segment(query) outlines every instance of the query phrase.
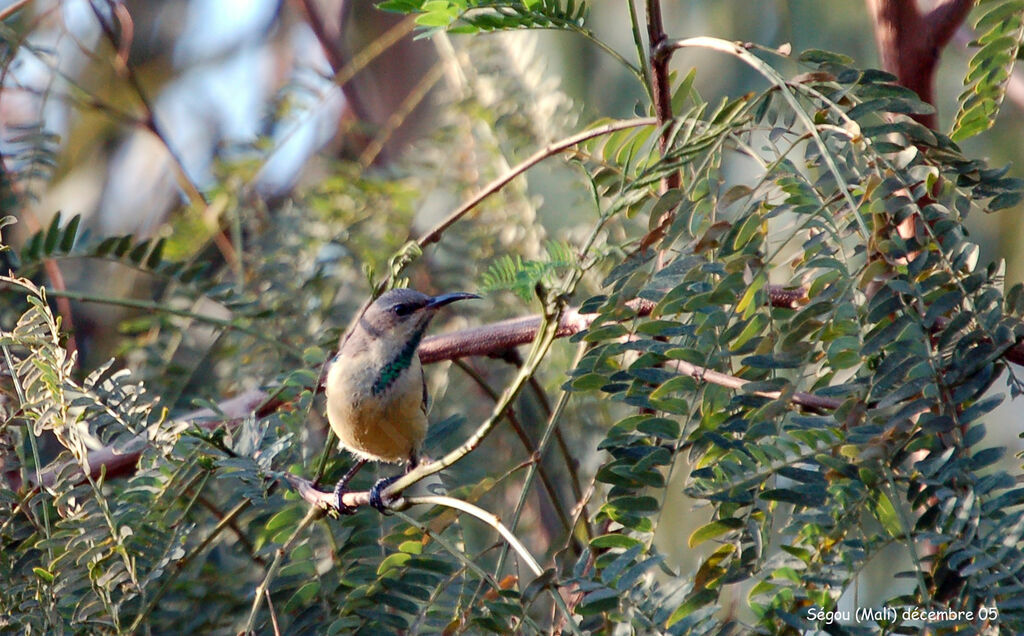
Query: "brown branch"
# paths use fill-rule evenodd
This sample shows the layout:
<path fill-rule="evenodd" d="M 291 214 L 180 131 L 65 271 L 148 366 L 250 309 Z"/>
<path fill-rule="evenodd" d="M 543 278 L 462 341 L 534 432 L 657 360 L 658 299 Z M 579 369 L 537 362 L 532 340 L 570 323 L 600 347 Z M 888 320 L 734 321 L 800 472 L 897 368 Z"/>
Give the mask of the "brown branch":
<path fill-rule="evenodd" d="M 418 239 L 417 244 L 422 248 L 439 241 L 444 231 L 472 210 L 490 195 L 498 191 L 508 183 L 545 159 L 565 151 L 585 141 L 621 130 L 631 128 L 656 125 L 658 120 L 651 118 L 639 118 L 635 119 L 618 121 L 584 131 L 548 145 L 535 153 L 486 185 L 473 197 L 454 211 L 437 225 Z"/>
<path fill-rule="evenodd" d="M 668 68 L 671 56 L 665 53 L 661 44 L 669 38 L 664 29 L 660 4 L 659 0 L 647 0 L 646 5 L 649 56 L 651 67 L 653 106 L 659 125 L 663 125 L 673 119 L 669 72 Z M 672 172 L 660 183 L 663 191 L 680 187 L 680 176 L 678 172 Z M 663 154 L 667 151 L 671 132 L 664 128 L 658 141 Z"/>
<path fill-rule="evenodd" d="M 514 408 L 509 407 L 504 414 L 513 431 L 523 446 L 525 451 L 530 458 L 526 463 L 535 463 L 543 486 L 548 496 L 550 507 L 545 507 L 543 498 L 538 497 L 538 515 L 545 535 L 545 541 L 552 543 L 557 532 L 550 521 L 550 512 L 553 511 L 564 531 L 570 534 L 573 527 L 569 525 L 568 515 L 564 509 L 562 502 L 538 451 L 536 443 L 532 440 L 519 419 Z M 457 366 L 495 403 L 500 399 L 500 395 L 488 385 L 485 379 L 471 367 L 459 359 L 454 359 L 453 364 Z"/>
<path fill-rule="evenodd" d="M 320 11 L 315 0 L 298 0 L 307 22 L 321 46 L 332 69 L 336 74 L 344 65 L 344 56 L 339 45 L 341 36 L 340 31 L 340 23 L 336 21 L 328 21 Z"/>
<path fill-rule="evenodd" d="M 680 373 L 691 377 L 699 381 L 739 390 L 750 381 L 745 379 L 712 370 L 681 360 L 674 360 L 666 363 L 664 367 L 676 370 Z M 794 392 L 789 398 L 792 403 L 816 411 L 831 411 L 839 408 L 842 402 L 836 399 L 819 396 L 803 392 Z M 784 395 L 779 391 L 756 391 L 752 394 L 762 397 L 778 399 Z"/>
<path fill-rule="evenodd" d="M 917 6 L 916 0 L 866 0 L 873 21 L 876 40 L 883 69 L 896 75 L 899 84 L 916 92 L 922 100 L 934 106 L 934 79 L 942 49 L 947 45 L 958 27 L 963 23 L 974 4 L 973 0 L 943 0 L 930 11 L 922 13 Z M 912 116 L 919 122 L 931 128 L 938 128 L 937 115 L 933 113 Z"/>
<path fill-rule="evenodd" d="M 471 356 L 487 356 L 532 342 L 541 323 L 540 316 L 529 316 L 466 329 L 448 334 L 437 335 L 425 338 L 418 351 L 422 363 L 427 364 Z M 253 389 L 219 403 L 217 410 L 206 408 L 182 416 L 183 421 L 196 423 L 208 431 L 226 423 L 231 426 L 252 414 L 261 417 L 271 414 L 283 405 L 282 401 L 260 390 Z M 96 479 L 103 470 L 108 478 L 133 473 L 142 451 L 120 453 L 108 447 L 88 453 L 89 474 Z M 582 314 L 575 310 L 566 310 L 555 336 L 559 338 L 571 336 L 588 328 L 596 318 L 597 314 Z M 772 305 L 782 307 L 795 307 L 803 293 L 802 289 L 773 288 L 770 294 Z M 42 472 L 42 485 L 52 487 L 61 471 L 80 469 L 72 459 L 51 464 Z M 649 315 L 655 306 L 652 302 L 638 299 L 627 304 L 638 318 Z"/>
<path fill-rule="evenodd" d="M 651 92 L 654 110 L 658 124 L 662 128 L 659 140 L 659 148 L 663 156 L 668 152 L 672 132 L 665 124 L 673 119 L 669 67 L 671 52 L 662 45 L 669 39 L 664 29 L 661 8 L 659 0 L 646 0 L 646 17 L 650 65 L 651 65 Z M 663 237 L 675 216 L 677 207 L 673 208 L 663 213 L 651 231 L 641 240 L 640 250 L 648 248 Z M 677 169 L 661 179 L 659 187 L 661 194 L 682 187 L 681 174 Z"/>
<path fill-rule="evenodd" d="M 538 316 L 529 316 L 429 337 L 423 340 L 418 352 L 422 363 L 427 364 L 471 356 L 495 355 L 510 348 L 533 342 L 541 321 Z M 251 415 L 263 417 L 279 409 L 285 403 L 262 391 L 253 389 L 218 404 L 218 410 L 202 409 L 184 416 L 182 420 L 196 423 L 209 430 L 225 424 L 232 426 Z M 98 477 L 102 469 L 108 478 L 133 473 L 141 452 L 121 454 L 109 448 L 88 453 L 89 467 L 92 477 Z M 682 361 L 668 361 L 665 366 L 701 381 L 740 390 L 748 380 Z M 599 315 L 581 313 L 577 310 L 567 310 L 558 327 L 556 337 L 568 337 L 587 329 Z M 771 285 L 769 289 L 769 304 L 774 307 L 795 308 L 806 302 L 806 290 L 802 288 L 787 288 Z M 838 401 L 808 393 L 796 392 L 788 397 L 797 406 L 818 411 L 835 410 L 839 405 Z M 73 462 L 64 461 L 47 467 L 42 474 L 42 484 L 51 487 L 60 471 L 78 469 Z M 638 299 L 626 304 L 632 311 L 627 320 L 649 315 L 656 305 L 652 302 Z M 325 508 L 333 507 L 333 494 L 317 492 L 301 494 L 307 501 Z M 1024 342 L 1019 342 L 1004 352 L 1003 357 L 1009 362 L 1024 366 Z M 346 494 L 345 503 L 353 508 L 368 503 L 368 492 Z M 781 392 L 755 392 L 755 395 L 776 399 L 782 397 Z M 940 330 L 945 323 L 939 320 L 934 327 Z"/>
<path fill-rule="evenodd" d="M 30 0 L 18 0 L 10 5 L 0 10 L 0 20 L 5 20 L 12 15 L 23 8 Z"/>
<path fill-rule="evenodd" d="M 108 43 L 115 51 L 114 69 L 124 77 L 139 102 L 143 115 L 140 119 L 130 119 L 150 132 L 159 140 L 171 162 L 177 184 L 186 195 L 191 204 L 209 213 L 210 202 L 189 175 L 179 151 L 170 142 L 170 137 L 165 134 L 157 118 L 155 108 L 134 67 L 121 59 L 122 38 L 131 34 L 123 33 L 120 39 L 113 27 L 105 18 L 95 3 L 90 2 L 89 5 Z M 232 244 L 222 232 L 217 231 L 211 239 L 227 263 L 237 263 L 237 255 Z M 113 14 L 123 23 L 127 20 L 130 24 L 130 18 L 116 6 L 113 0 L 106 0 Z"/>
<path fill-rule="evenodd" d="M 257 411 L 268 399 L 268 394 L 254 389 L 218 403 L 219 412 L 206 408 L 198 410 L 183 417 L 185 421 L 194 422 L 206 429 L 211 430 L 216 428 L 226 421 L 230 422 L 239 421 Z M 141 455 L 141 450 L 124 453 L 117 452 L 111 446 L 88 452 L 88 464 L 91 477 L 98 478 L 102 470 L 107 478 L 118 477 L 133 473 Z M 61 472 L 68 470 L 80 471 L 80 468 L 73 459 L 52 463 L 41 473 L 41 483 L 46 487 L 51 487 Z"/>
<path fill-rule="evenodd" d="M 931 31 L 934 45 L 940 49 L 945 47 L 953 37 L 957 30 L 964 22 L 975 4 L 974 0 L 943 0 L 930 11 L 924 18 Z"/>

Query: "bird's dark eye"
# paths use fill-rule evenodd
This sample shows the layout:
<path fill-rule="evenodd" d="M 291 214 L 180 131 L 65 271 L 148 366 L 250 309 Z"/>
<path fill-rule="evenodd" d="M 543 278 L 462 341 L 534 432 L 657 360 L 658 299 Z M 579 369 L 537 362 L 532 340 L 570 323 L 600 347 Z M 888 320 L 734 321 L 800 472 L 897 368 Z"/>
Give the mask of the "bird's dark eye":
<path fill-rule="evenodd" d="M 399 303 L 391 307 L 392 312 L 396 315 L 400 317 L 406 316 L 412 313 L 417 309 L 417 305 L 413 303 Z"/>

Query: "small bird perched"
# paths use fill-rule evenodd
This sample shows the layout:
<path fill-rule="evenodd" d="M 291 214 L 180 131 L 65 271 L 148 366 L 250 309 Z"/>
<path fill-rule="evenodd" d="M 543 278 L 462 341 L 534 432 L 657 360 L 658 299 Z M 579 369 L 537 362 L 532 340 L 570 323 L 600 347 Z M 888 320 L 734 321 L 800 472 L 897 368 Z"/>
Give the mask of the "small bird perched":
<path fill-rule="evenodd" d="M 461 292 L 430 296 L 411 289 L 392 289 L 383 294 L 366 309 L 333 361 L 327 377 L 326 388 L 328 421 L 343 447 L 355 455 L 358 461 L 340 480 L 335 489 L 338 510 L 349 515 L 355 510 L 341 501 L 348 483 L 367 461 L 396 463 L 407 461 L 407 471 L 417 466 L 419 449 L 426 435 L 428 393 L 417 350 L 427 326 L 438 309 L 455 301 L 480 297 L 474 294 Z M 378 480 L 370 491 L 370 504 L 384 513 L 380 492 L 399 477 Z"/>

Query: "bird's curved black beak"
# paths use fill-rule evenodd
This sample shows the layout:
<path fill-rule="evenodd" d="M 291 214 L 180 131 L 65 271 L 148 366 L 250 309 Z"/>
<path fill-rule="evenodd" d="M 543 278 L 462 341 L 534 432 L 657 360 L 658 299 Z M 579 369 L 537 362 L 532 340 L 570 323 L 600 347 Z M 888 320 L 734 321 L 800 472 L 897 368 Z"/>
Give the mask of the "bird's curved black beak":
<path fill-rule="evenodd" d="M 456 301 L 467 299 L 477 299 L 481 298 L 479 295 L 465 292 L 453 292 L 432 297 L 427 303 L 424 308 L 427 309 L 436 309 Z"/>

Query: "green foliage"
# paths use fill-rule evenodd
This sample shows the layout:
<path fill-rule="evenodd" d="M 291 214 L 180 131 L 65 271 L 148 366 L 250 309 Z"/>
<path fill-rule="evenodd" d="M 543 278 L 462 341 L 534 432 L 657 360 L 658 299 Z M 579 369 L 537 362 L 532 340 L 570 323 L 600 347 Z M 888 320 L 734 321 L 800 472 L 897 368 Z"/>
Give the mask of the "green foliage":
<path fill-rule="evenodd" d="M 584 303 L 600 313 L 584 340 L 591 348 L 572 374 L 574 390 L 597 391 L 648 413 L 619 420 L 599 446 L 609 455 L 596 476 L 611 489 L 601 512 L 628 539 L 649 544 L 658 528 L 658 497 L 684 457 L 692 466 L 685 492 L 714 506 L 713 520 L 692 535 L 691 544 L 715 542 L 695 574 L 697 581 L 664 624 L 668 629 L 691 630 L 733 585 L 753 579 L 749 600 L 759 629 L 774 633 L 814 627 L 805 608 L 832 609 L 878 552 L 895 543 L 912 556 L 910 569 L 897 575 L 916 582 L 912 592 L 886 601 L 891 606 L 982 608 L 997 604 L 1004 629 L 1020 629 L 1024 618 L 1015 611 L 1024 559 L 1021 546 L 1024 507 L 1000 505 L 1017 498 L 1010 474 L 977 472 L 995 461 L 994 452 L 975 450 L 984 432 L 977 422 L 1002 400 L 985 395 L 1005 367 L 1001 357 L 1020 337 L 1019 311 L 1005 313 L 999 269 L 976 267 L 977 247 L 966 241 L 962 218 L 983 200 L 990 210 L 1019 195 L 1021 183 L 964 158 L 951 141 L 905 118 L 887 119 L 885 114 L 918 112 L 921 104 L 907 91 L 890 86 L 886 74 L 855 71 L 844 58 L 813 52 L 801 58 L 812 65 L 812 82 L 798 87 L 802 108 L 813 116 L 825 147 L 804 143 L 800 130 L 787 127 L 789 104 L 775 91 L 736 106 L 730 138 L 714 145 L 676 136 L 664 156 L 683 155 L 688 192 L 671 196 L 678 215 L 659 248 L 679 255 L 655 267 L 653 256 L 639 253 L 609 273 L 604 294 Z M 771 306 L 766 282 L 780 279 L 805 284 L 808 300 L 797 308 Z M 761 170 L 742 182 L 728 181 L 721 170 L 736 148 L 754 159 Z M 681 363 L 728 374 L 743 383 L 739 391 L 704 383 Z M 620 326 L 626 301 L 638 296 L 656 304 L 649 317 L 636 317 L 629 329 Z M 798 392 L 836 402 L 832 412 L 803 414 L 792 398 Z M 621 180 L 602 193 L 616 204 L 644 181 Z M 901 238 L 894 226 L 910 217 L 918 235 Z M 622 156 L 614 145 L 593 159 L 602 165 Z M 936 549 L 931 557 L 920 557 L 918 543 L 926 538 Z M 715 115 L 691 127 L 711 129 Z M 1013 392 L 1020 393 L 1020 380 L 1011 375 Z M 1001 512 L 985 519 L 981 509 Z"/>
<path fill-rule="evenodd" d="M 550 287 L 558 280 L 559 273 L 564 275 L 564 270 L 577 266 L 576 259 L 570 246 L 565 243 L 550 241 L 546 243 L 547 260 L 542 261 L 524 260 L 519 256 L 503 255 L 490 265 L 482 277 L 481 293 L 488 293 L 496 291 L 511 291 L 527 303 L 535 294 L 536 287 L 540 284 Z"/>
<path fill-rule="evenodd" d="M 587 14 L 587 4 L 582 0 L 518 0 L 513 2 L 489 0 L 388 0 L 377 4 L 380 9 L 418 14 L 415 23 L 427 29 L 427 35 L 433 30 L 447 30 L 454 33 L 467 33 L 526 28 L 566 28 L 582 26 Z"/>
<path fill-rule="evenodd" d="M 959 106 L 950 137 L 957 142 L 976 135 L 991 127 L 999 110 L 1024 37 L 1024 4 L 1011 0 L 983 0 L 977 4 L 983 11 L 976 21 L 974 28 L 980 35 L 972 45 L 979 47 L 970 62 L 968 72 L 964 80 L 965 88 L 959 98 Z"/>
<path fill-rule="evenodd" d="M 807 72 L 787 81 L 750 48 L 708 38 L 707 47 L 732 55 L 769 81 L 766 91 L 707 101 L 692 88 L 698 70 L 672 82 L 672 120 L 636 119 L 570 147 L 565 160 L 593 197 L 585 220 L 542 246 L 526 189 L 509 184 L 425 249 L 407 239 L 422 193 L 447 185 L 457 201 L 479 184 L 455 182 L 450 158 L 470 145 L 483 182 L 509 165 L 499 147 L 540 147 L 546 122 L 508 121 L 499 104 L 536 102 L 526 83 L 497 82 L 494 111 L 472 97 L 450 105 L 448 121 L 405 177 L 375 178 L 348 161 L 331 162 L 328 178 L 257 215 L 229 165 L 219 190 L 231 251 L 216 243 L 184 209 L 163 239 L 91 235 L 82 219 L 55 214 L 48 226 L 0 254 L 15 273 L 0 280 L 0 452 L 7 478 L 0 487 L 0 611 L 4 628 L 31 633 L 395 633 L 756 633 L 918 631 L 918 622 L 825 624 L 811 610 L 834 611 L 855 594 L 867 572 L 894 553 L 897 585 L 879 592 L 886 607 L 999 613 L 973 621 L 929 621 L 932 631 L 1024 630 L 1024 488 L 985 434 L 1001 377 L 1017 399 L 1024 385 L 1006 359 L 1024 335 L 1024 286 L 1005 290 L 1000 265 L 981 265 L 963 224 L 968 214 L 1010 207 L 1021 200 L 1024 181 L 965 156 L 953 140 L 906 117 L 930 108 L 888 76 L 823 50 L 799 56 Z M 487 525 L 414 489 L 420 503 L 386 518 L 368 509 L 342 518 L 321 518 L 289 485 L 286 472 L 329 484 L 348 468 L 346 458 L 326 453 L 319 378 L 348 320 L 372 290 L 408 279 L 441 289 L 465 288 L 478 275 L 484 292 L 506 291 L 543 302 L 542 336 L 554 337 L 563 304 L 579 302 L 563 326 L 587 325 L 573 336 L 578 358 L 537 343 L 524 358 L 493 349 L 517 367 L 511 375 L 488 360 L 428 374 L 436 402 L 424 454 L 436 460 L 473 437 L 478 421 L 502 420 L 464 460 L 443 469 L 425 489 L 476 506 Z M 583 2 L 424 2 L 393 0 L 381 6 L 418 14 L 421 27 L 467 32 L 555 27 L 590 37 Z M 58 314 L 51 301 L 61 297 L 137 310 L 120 317 L 119 358 L 83 369 L 70 347 L 81 313 Z M 146 299 L 40 283 L 50 265 L 72 272 L 79 263 L 99 263 L 147 282 Z M 522 315 L 522 304 L 492 294 L 474 322 Z M 374 477 L 361 473 L 351 488 L 367 489 Z M 682 553 L 670 546 L 688 534 Z"/>

